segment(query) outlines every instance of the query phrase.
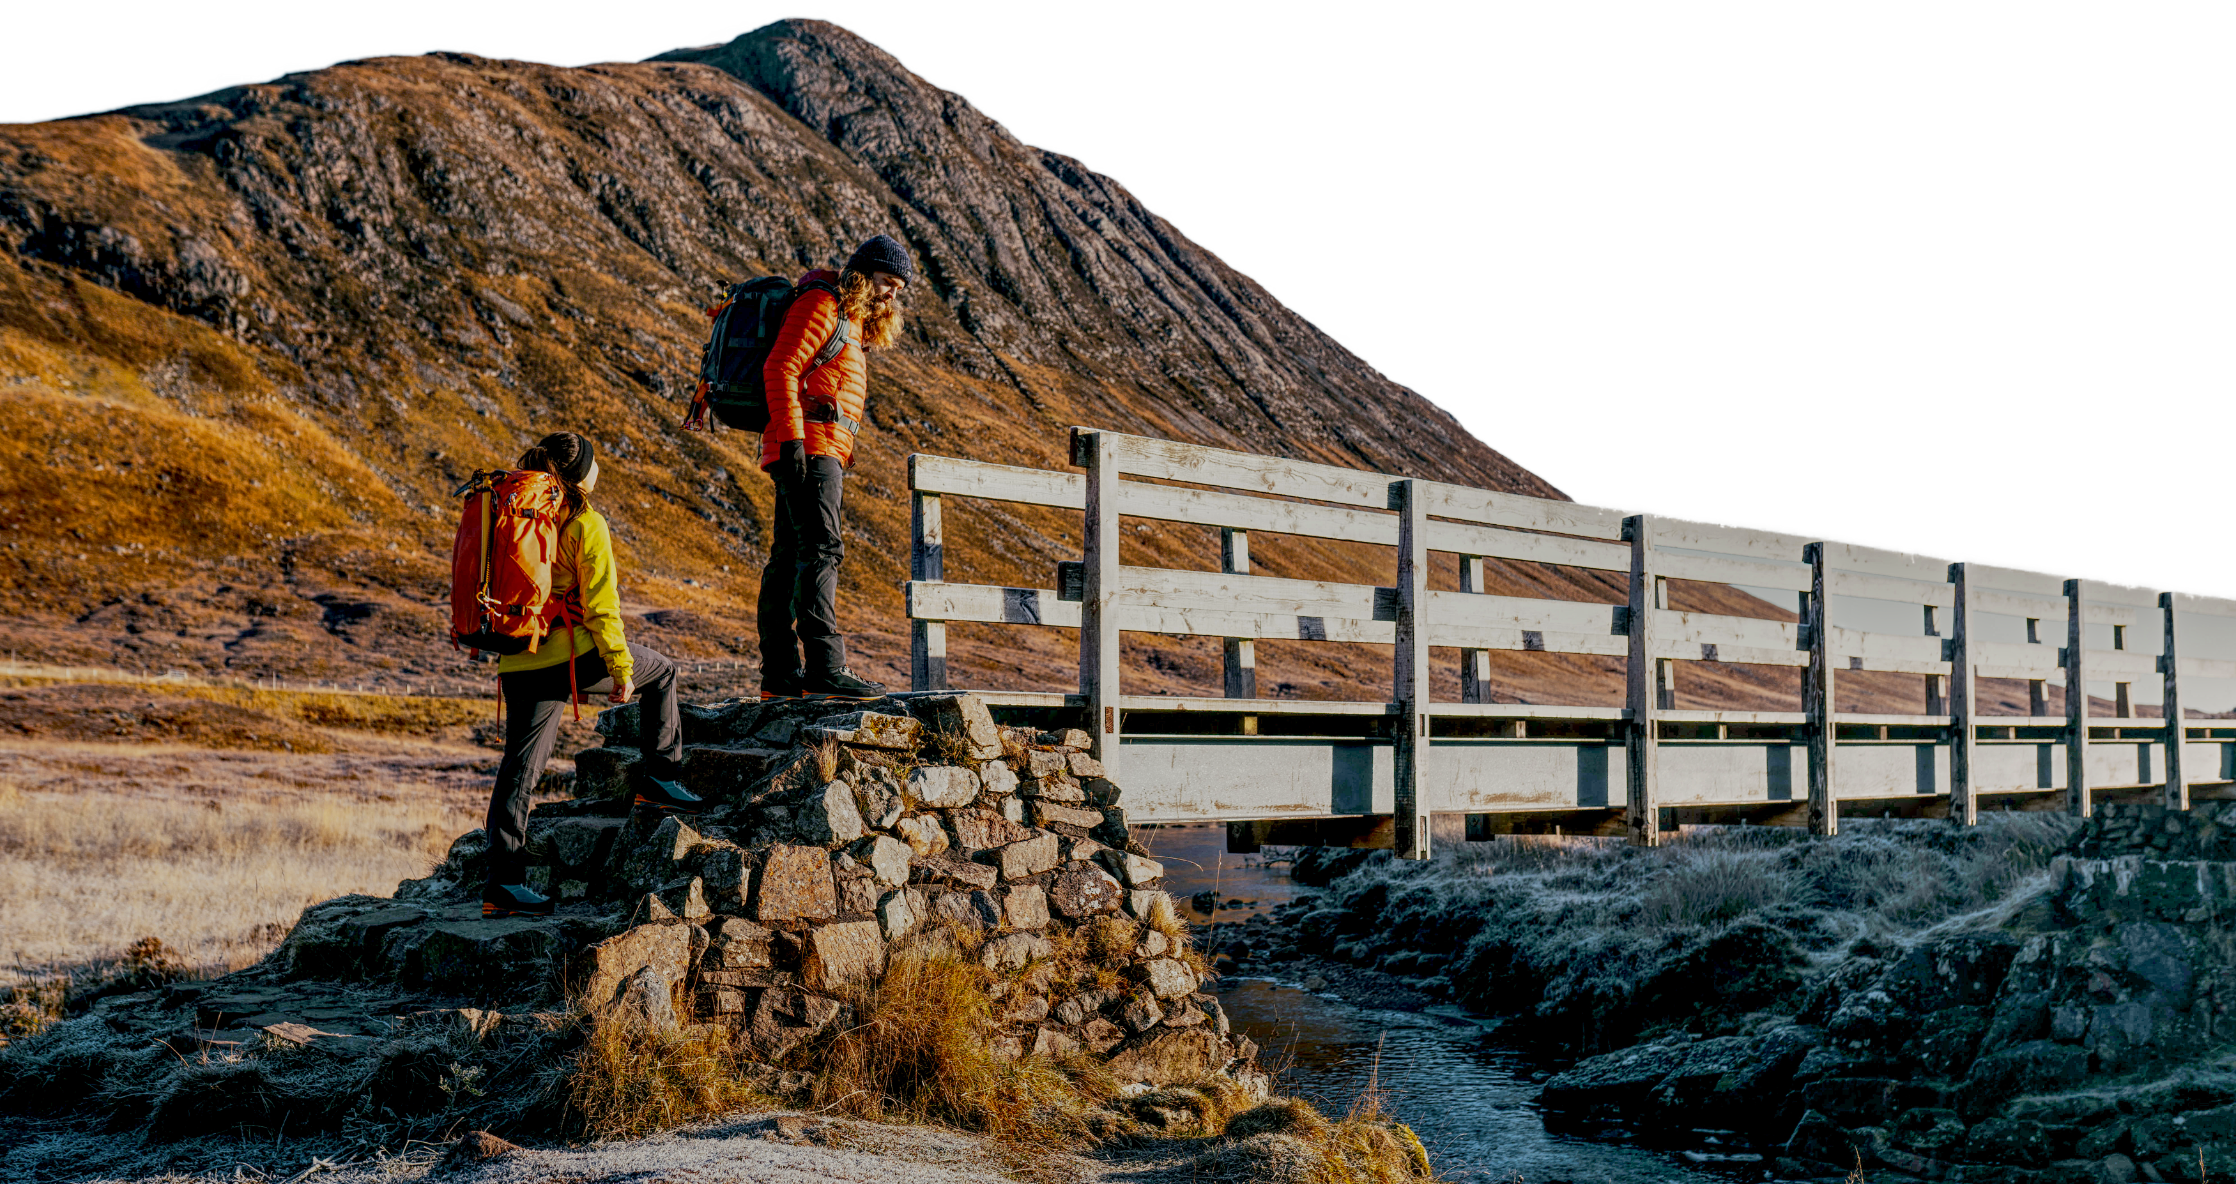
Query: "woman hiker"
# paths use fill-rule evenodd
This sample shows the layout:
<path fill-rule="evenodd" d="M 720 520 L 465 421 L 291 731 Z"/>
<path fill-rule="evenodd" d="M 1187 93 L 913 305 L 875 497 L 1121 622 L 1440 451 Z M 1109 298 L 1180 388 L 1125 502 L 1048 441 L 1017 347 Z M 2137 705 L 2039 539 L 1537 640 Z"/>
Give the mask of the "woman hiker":
<path fill-rule="evenodd" d="M 905 247 L 887 235 L 876 235 L 859 246 L 842 271 L 808 271 L 769 351 L 763 373 L 770 420 L 761 437 L 761 466 L 774 485 L 773 537 L 756 608 L 763 666 L 761 699 L 812 698 L 863 701 L 883 696 L 885 688 L 848 670 L 836 612 L 837 579 L 844 554 L 842 519 L 843 484 L 865 412 L 868 349 L 882 349 L 897 343 L 902 319 L 900 296 L 916 273 Z M 817 352 L 841 332 L 847 335 L 829 364 L 813 367 Z"/>
<path fill-rule="evenodd" d="M 561 604 L 573 636 L 555 630 L 534 652 L 503 656 L 497 666 L 505 709 L 505 746 L 484 828 L 490 842 L 484 917 L 549 914 L 554 902 L 526 886 L 525 827 L 531 807 L 530 795 L 552 753 L 563 715 L 577 694 L 606 690 L 608 703 L 622 704 L 641 691 L 639 746 L 644 755 L 635 803 L 683 813 L 696 813 L 704 803 L 677 783 L 682 749 L 675 665 L 661 653 L 626 642 L 618 606 L 617 579 L 610 532 L 605 518 L 586 503 L 600 476 L 591 440 L 570 431 L 547 436 L 519 458 L 518 469 L 550 472 L 561 480 L 568 514 L 551 576 L 553 600 Z"/>

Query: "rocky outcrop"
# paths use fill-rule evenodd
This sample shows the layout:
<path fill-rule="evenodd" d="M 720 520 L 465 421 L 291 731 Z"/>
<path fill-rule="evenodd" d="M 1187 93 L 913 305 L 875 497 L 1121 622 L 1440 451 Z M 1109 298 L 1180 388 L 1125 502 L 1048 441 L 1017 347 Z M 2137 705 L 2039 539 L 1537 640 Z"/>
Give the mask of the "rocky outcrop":
<path fill-rule="evenodd" d="M 641 755 L 617 745 L 584 753 L 575 799 L 539 804 L 528 822 L 531 879 L 562 901 L 552 917 L 485 919 L 478 914 L 486 841 L 479 830 L 460 837 L 431 876 L 401 884 L 393 899 L 351 895 L 310 907 L 272 956 L 240 975 L 103 1000 L 92 1014 L 11 1046 L 0 1060 L 0 1103 L 19 1109 L 151 1105 L 180 1131 L 266 1096 L 302 1106 L 296 1122 L 340 1124 L 359 1112 L 367 1082 L 424 1078 L 440 1094 L 473 1086 L 476 1049 L 513 1048 L 511 1063 L 555 1063 L 587 1025 L 727 1026 L 772 1093 L 804 1084 L 816 1039 L 841 1024 L 879 981 L 896 942 L 940 942 L 984 967 L 992 998 L 988 1045 L 1006 1057 L 1100 1056 L 1121 1080 L 1160 1085 L 1234 1071 L 1254 1081 L 1251 1044 L 1234 1036 L 1161 881 L 1162 868 L 1129 840 L 1116 786 L 1106 786 L 1107 804 L 1039 820 L 1017 790 L 1034 762 L 1084 760 L 1085 733 L 996 727 L 975 697 L 934 695 L 890 698 L 842 713 L 815 702 L 721 702 L 687 710 L 685 780 L 710 806 L 690 819 L 632 806 L 631 772 Z M 229 1052 L 257 1075 L 219 1087 L 175 1066 L 164 1045 Z M 635 736 L 635 705 L 604 712 L 605 734 Z M 312 1061 L 258 1055 L 279 1047 L 316 1049 L 318 1073 L 297 1073 Z"/>
<path fill-rule="evenodd" d="M 1546 1083 L 1542 1104 L 1573 1119 L 1611 1118 L 1648 1127 L 1739 1130 L 1797 1174 L 1838 1175 L 1861 1163 L 1924 1178 L 2023 1184 L 2076 1180 L 2187 1180 L 2236 1168 L 2236 935 L 2236 869 L 2223 838 L 2236 819 L 2230 803 L 2208 802 L 2187 813 L 2131 804 L 2101 807 L 2040 883 L 1984 918 L 1939 927 L 1902 949 L 1864 947 L 1815 981 L 1795 1012 L 1761 1011 L 1742 1034 L 1707 1038 L 1679 1034 L 1583 1061 Z"/>

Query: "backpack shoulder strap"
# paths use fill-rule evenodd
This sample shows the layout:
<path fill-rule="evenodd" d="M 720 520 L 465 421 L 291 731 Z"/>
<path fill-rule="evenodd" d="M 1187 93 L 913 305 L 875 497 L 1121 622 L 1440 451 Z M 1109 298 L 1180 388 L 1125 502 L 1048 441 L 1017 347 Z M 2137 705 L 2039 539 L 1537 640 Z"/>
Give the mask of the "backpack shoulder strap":
<path fill-rule="evenodd" d="M 835 358 L 850 338 L 852 333 L 852 323 L 841 315 L 830 337 L 821 349 L 819 349 L 801 375 L 803 379 L 808 375 Z"/>

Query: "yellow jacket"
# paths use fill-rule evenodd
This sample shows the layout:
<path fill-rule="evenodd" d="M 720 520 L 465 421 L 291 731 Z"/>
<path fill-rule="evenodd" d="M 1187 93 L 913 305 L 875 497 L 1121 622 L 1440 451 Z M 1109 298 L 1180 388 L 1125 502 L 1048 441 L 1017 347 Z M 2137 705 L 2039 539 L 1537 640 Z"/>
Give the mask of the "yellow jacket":
<path fill-rule="evenodd" d="M 595 510 L 587 508 L 563 529 L 558 558 L 552 569 L 553 598 L 565 605 L 566 618 L 583 622 L 572 627 L 572 652 L 576 657 L 594 650 L 602 656 L 610 676 L 618 683 L 633 676 L 633 663 L 625 639 L 618 603 L 617 580 L 610 531 L 606 520 Z M 545 638 L 534 652 L 502 656 L 497 667 L 500 674 L 546 669 L 567 663 L 571 652 L 568 631 L 560 629 Z"/>

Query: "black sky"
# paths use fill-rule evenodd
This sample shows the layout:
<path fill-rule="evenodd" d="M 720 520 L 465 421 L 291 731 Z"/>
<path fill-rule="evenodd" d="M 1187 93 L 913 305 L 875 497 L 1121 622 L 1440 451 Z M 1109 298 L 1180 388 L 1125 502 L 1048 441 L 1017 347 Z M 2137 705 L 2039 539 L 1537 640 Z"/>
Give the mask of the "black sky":
<path fill-rule="evenodd" d="M 1635 28 L 1605 9 L 1568 27 L 1396 17 L 1309 20 L 1097 7 L 1086 16 L 922 5 L 836 12 L 940 83 L 963 89 L 1022 136 L 1081 154 L 1401 379 L 1452 405 L 1478 433 L 1578 496 L 2213 589 L 2235 586 L 2226 528 L 2229 379 L 2201 350 L 2221 320 L 2216 241 L 2202 212 L 2212 160 L 2142 111 L 2180 108 L 2182 80 L 2097 69 L 2086 48 L 2036 55 L 2019 39 L 1943 29 Z M 543 19 L 358 15 L 347 29 L 187 16 L 138 21 L 98 47 L 102 65 L 0 77 L 0 115 L 33 116 L 368 50 L 460 44 L 553 58 L 634 54 L 706 35 L 723 18 L 543 12 Z"/>

